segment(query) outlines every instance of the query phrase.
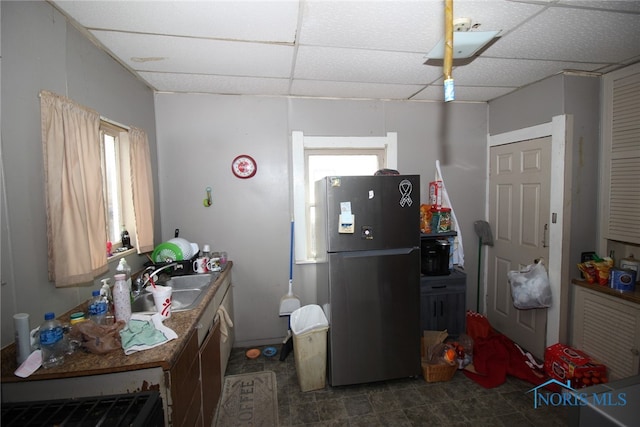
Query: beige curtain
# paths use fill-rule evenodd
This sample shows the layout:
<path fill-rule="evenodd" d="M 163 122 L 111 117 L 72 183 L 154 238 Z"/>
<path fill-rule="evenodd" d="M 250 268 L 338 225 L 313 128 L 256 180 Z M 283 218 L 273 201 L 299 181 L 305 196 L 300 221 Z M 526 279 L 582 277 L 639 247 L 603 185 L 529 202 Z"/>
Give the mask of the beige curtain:
<path fill-rule="evenodd" d="M 146 133 L 140 129 L 132 127 L 129 132 L 129 144 L 131 167 L 131 180 L 134 210 L 137 248 L 138 253 L 153 251 L 154 247 L 153 235 L 154 227 L 154 198 L 151 165 L 151 160 L 148 139 Z"/>
<path fill-rule="evenodd" d="M 102 185 L 101 158 L 99 134 L 100 118 L 96 112 L 81 106 L 66 98 L 43 90 L 40 94 L 41 106 L 41 122 L 44 162 L 47 220 L 48 256 L 49 278 L 58 287 L 69 286 L 90 281 L 108 271 L 106 251 L 106 223 Z"/>

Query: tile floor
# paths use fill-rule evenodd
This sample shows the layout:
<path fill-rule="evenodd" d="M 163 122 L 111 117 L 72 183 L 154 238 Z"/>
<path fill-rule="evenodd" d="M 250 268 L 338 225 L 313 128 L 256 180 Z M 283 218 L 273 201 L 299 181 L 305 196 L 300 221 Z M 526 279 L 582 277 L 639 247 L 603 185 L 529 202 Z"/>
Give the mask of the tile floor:
<path fill-rule="evenodd" d="M 546 427 L 567 426 L 569 415 L 565 407 L 533 409 L 533 393 L 526 393 L 533 385 L 509 376 L 505 384 L 493 389 L 486 389 L 469 379 L 461 372 L 456 372 L 452 380 L 447 382 L 428 383 L 422 378 L 409 378 L 368 384 L 336 387 L 327 386 L 322 390 L 301 392 L 297 379 L 293 353 L 289 354 L 285 361 L 279 361 L 279 354 L 270 359 L 262 356 L 252 361 L 245 357 L 246 349 L 236 348 L 232 352 L 226 374 L 230 375 L 265 370 L 275 371 L 278 386 L 279 421 L 281 426 L 399 426 L 472 426 L 476 427 L 487 426 L 542 426 Z"/>

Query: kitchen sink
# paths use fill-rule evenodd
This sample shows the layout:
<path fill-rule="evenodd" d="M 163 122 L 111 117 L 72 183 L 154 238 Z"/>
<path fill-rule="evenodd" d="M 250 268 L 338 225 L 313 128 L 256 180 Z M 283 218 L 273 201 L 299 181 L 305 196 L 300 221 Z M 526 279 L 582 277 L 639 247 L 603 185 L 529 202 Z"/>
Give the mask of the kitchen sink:
<path fill-rule="evenodd" d="M 167 286 L 171 286 L 175 292 L 176 290 L 203 289 L 214 283 L 220 273 L 214 272 L 216 273 L 212 273 L 178 276 L 172 277 L 165 282 L 160 284 Z"/>
<path fill-rule="evenodd" d="M 171 312 L 187 311 L 193 309 L 199 304 L 206 292 L 209 286 L 215 282 L 219 273 L 212 273 L 210 274 L 187 275 L 173 277 L 166 281 L 157 284 L 164 286 L 170 286 L 173 288 L 172 295 L 172 301 Z M 144 290 L 143 293 L 136 297 L 132 303 L 131 307 L 133 313 L 153 314 L 156 310 L 152 294 Z"/>

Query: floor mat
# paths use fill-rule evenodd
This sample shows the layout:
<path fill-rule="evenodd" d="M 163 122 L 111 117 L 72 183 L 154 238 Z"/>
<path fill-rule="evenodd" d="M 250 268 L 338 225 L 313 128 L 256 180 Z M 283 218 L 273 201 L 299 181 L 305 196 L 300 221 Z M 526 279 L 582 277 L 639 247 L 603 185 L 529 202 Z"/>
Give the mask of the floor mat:
<path fill-rule="evenodd" d="M 218 409 L 215 425 L 220 427 L 237 426 L 259 426 L 263 427 L 278 426 L 278 409 L 276 375 L 271 371 L 261 371 L 259 372 L 225 376 L 222 395 Z"/>

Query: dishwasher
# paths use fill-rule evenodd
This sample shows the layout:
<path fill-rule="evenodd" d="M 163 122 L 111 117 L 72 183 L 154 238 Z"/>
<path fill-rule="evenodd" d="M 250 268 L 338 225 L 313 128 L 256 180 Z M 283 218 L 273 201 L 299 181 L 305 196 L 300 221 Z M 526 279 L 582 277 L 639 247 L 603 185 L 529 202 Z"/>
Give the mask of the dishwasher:
<path fill-rule="evenodd" d="M 5 427 L 14 426 L 18 427 L 37 426 L 94 427 L 100 426 L 164 427 L 164 414 L 162 404 L 162 400 L 158 391 L 143 392 L 115 395 L 41 401 L 2 403 L 1 414 L 1 425 Z"/>

